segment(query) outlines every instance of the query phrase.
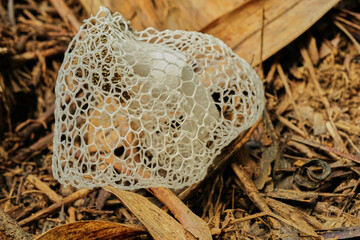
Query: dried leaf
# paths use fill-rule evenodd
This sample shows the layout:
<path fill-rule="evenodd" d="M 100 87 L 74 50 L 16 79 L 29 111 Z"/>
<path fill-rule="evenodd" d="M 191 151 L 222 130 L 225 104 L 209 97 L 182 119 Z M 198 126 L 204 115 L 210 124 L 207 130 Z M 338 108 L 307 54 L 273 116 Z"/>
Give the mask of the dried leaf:
<path fill-rule="evenodd" d="M 124 15 L 125 18 L 130 19 L 134 28 L 139 30 L 149 27 L 153 27 L 159 30 L 168 29 L 182 29 L 199 31 L 211 34 L 221 39 L 228 45 L 235 50 L 238 55 L 254 65 L 259 64 L 261 60 L 264 60 L 268 58 L 299 36 L 310 27 L 328 11 L 340 1 L 338 0 L 290 0 L 286 1 L 272 0 L 254 0 L 218 1 L 214 0 L 206 1 L 170 1 L 160 0 L 153 4 L 139 0 L 130 2 L 125 1 L 103 0 L 93 0 L 91 6 L 87 1 L 82 0 L 83 5 L 88 12 L 97 12 L 99 6 L 103 5 L 109 7 L 113 12 L 117 11 Z M 263 47 L 262 58 L 260 55 L 262 41 Z M 261 41 L 261 33 L 263 30 L 263 40 Z"/>
<path fill-rule="evenodd" d="M 102 221 L 82 221 L 63 225 L 51 229 L 43 234 L 34 239 L 37 240 L 60 240 L 83 239 L 91 240 L 100 239 L 125 239 L 142 235 L 146 233 L 146 229 L 141 226 L 121 224 L 112 222 Z"/>
<path fill-rule="evenodd" d="M 309 28 L 312 25 L 330 9 L 340 1 L 338 0 L 305 0 L 301 1 L 295 0 L 286 1 L 272 0 L 254 0 L 223 16 L 207 26 L 204 31 L 221 39 L 235 51 L 241 57 L 255 65 L 266 59 L 288 44 Z M 261 42 L 263 43 L 262 50 L 263 48 L 262 56 L 260 56 L 261 48 Z M 263 39 L 261 36 L 263 31 Z"/>
<path fill-rule="evenodd" d="M 156 206 L 144 197 L 135 193 L 118 189 L 111 186 L 107 186 L 103 188 L 112 193 L 118 197 L 123 203 L 144 225 L 155 240 L 163 240 L 167 239 L 171 240 L 182 239 L 195 239 L 195 237 L 184 229 L 179 222 L 178 222 L 165 212 Z"/>
<path fill-rule="evenodd" d="M 259 177 L 255 179 L 254 184 L 256 185 L 257 189 L 262 189 L 265 185 L 265 183 L 269 180 L 271 173 L 271 164 L 275 161 L 279 154 L 278 144 L 274 144 L 264 149 L 262 156 L 262 160 L 260 161 L 260 165 L 261 173 Z"/>
<path fill-rule="evenodd" d="M 250 1 L 251 0 L 224 0 L 220 1 L 216 0 L 199 0 L 195 1 L 191 0 L 174 1 L 162 0 L 151 1 L 135 0 L 131 1 L 125 0 L 92 0 L 91 3 L 87 0 L 81 0 L 81 2 L 87 12 L 95 16 L 100 6 L 108 7 L 113 12 L 118 11 L 127 19 L 131 19 L 131 24 L 135 29 L 142 30 L 150 26 L 159 30 L 170 29 L 194 30 L 198 31 L 211 22 L 214 21 L 222 15 Z"/>

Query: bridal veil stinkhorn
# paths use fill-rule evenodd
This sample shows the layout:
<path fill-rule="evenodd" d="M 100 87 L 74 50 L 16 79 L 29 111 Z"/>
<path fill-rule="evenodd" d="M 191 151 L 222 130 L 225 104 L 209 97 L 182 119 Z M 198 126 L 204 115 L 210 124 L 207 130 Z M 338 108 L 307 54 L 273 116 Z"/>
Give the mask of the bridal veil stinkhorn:
<path fill-rule="evenodd" d="M 253 125 L 261 114 L 264 106 L 264 93 L 261 81 L 250 65 L 236 55 L 220 40 L 210 35 L 194 32 L 147 29 L 143 31 L 135 31 L 120 14 L 111 15 L 108 9 L 102 7 L 98 14 L 86 20 L 78 33 L 71 42 L 58 75 L 56 89 L 55 129 L 52 167 L 54 177 L 64 184 L 90 188 L 108 185 L 127 190 L 162 186 L 175 189 L 190 185 L 203 179 L 209 166 L 220 151 L 243 131 Z"/>

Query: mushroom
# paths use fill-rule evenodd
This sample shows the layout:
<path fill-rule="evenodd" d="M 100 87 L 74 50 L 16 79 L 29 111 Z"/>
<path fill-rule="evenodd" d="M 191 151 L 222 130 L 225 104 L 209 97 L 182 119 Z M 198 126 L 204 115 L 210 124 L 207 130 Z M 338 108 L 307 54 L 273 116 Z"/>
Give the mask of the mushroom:
<path fill-rule="evenodd" d="M 120 14 L 111 15 L 108 9 L 102 7 L 97 15 L 85 20 L 79 32 L 70 43 L 58 75 L 55 91 L 56 95 L 54 150 L 52 167 L 54 177 L 62 183 L 80 187 L 92 188 L 108 185 L 127 190 L 161 186 L 176 189 L 191 185 L 203 179 L 209 166 L 220 151 L 243 131 L 253 125 L 261 114 L 264 107 L 264 95 L 262 82 L 248 63 L 239 57 L 219 39 L 206 34 L 176 30 L 158 31 L 152 28 L 136 32 Z"/>

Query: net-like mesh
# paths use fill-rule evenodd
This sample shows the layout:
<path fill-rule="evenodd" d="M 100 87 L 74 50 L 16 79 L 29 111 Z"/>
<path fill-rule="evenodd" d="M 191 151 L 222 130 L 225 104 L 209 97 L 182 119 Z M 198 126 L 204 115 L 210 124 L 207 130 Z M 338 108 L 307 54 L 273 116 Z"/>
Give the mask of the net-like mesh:
<path fill-rule="evenodd" d="M 97 15 L 86 20 L 78 33 L 71 42 L 58 75 L 56 89 L 55 130 L 52 166 L 54 177 L 64 184 L 89 188 L 110 185 L 123 189 L 132 189 L 163 186 L 175 189 L 190 185 L 203 179 L 209 166 L 224 146 L 228 145 L 242 131 L 254 124 L 262 112 L 264 104 L 264 96 L 262 84 L 255 72 L 245 61 L 237 56 L 222 41 L 209 35 L 196 32 L 178 31 L 158 31 L 152 28 L 139 32 L 133 30 L 127 21 L 119 14 L 111 15 L 106 8 L 101 8 Z"/>

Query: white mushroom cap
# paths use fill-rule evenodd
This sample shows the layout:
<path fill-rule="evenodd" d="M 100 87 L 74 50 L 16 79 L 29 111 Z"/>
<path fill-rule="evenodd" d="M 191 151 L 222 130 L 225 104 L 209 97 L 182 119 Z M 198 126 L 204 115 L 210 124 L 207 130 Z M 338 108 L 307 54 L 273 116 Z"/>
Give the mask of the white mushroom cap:
<path fill-rule="evenodd" d="M 249 64 L 237 56 L 220 40 L 209 35 L 196 32 L 176 31 L 167 30 L 160 32 L 151 28 L 140 32 L 134 31 L 122 16 L 118 14 L 111 16 L 107 8 L 101 8 L 97 15 L 86 20 L 78 33 L 71 42 L 58 75 L 56 90 L 55 129 L 53 155 L 53 174 L 61 183 L 90 188 L 111 185 L 121 189 L 133 189 L 164 186 L 175 189 L 190 185 L 203 179 L 207 172 L 208 167 L 221 150 L 243 131 L 253 125 L 262 113 L 264 106 L 264 93 L 261 81 Z"/>

